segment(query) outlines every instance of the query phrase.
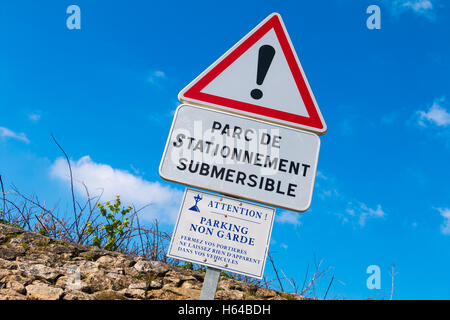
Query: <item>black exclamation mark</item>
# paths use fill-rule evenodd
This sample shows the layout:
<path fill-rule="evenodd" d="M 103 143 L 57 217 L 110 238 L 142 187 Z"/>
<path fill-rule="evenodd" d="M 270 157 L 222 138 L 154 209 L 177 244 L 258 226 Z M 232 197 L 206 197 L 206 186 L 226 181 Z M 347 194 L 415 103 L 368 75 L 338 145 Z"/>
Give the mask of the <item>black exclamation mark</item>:
<path fill-rule="evenodd" d="M 257 77 L 256 83 L 259 85 L 262 85 L 272 61 L 275 54 L 275 50 L 272 46 L 268 45 L 264 45 L 260 47 L 259 52 L 258 58 Z M 253 89 L 251 92 L 251 97 L 257 100 L 262 98 L 263 92 L 259 89 Z"/>

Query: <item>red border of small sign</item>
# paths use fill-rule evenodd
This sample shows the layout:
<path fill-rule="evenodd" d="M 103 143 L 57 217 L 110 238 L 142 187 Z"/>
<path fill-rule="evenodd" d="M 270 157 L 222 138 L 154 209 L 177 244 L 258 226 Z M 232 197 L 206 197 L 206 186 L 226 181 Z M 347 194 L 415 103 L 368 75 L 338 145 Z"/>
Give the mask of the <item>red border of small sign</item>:
<path fill-rule="evenodd" d="M 257 30 L 244 41 L 190 88 L 184 93 L 184 97 L 218 105 L 260 115 L 315 128 L 322 130 L 324 126 L 319 116 L 312 98 L 301 72 L 294 54 L 279 19 L 278 15 L 274 15 Z M 273 28 L 275 32 L 304 103 L 308 113 L 309 117 L 303 116 L 282 111 L 222 97 L 201 92 L 201 91 L 252 46 L 268 32 Z"/>

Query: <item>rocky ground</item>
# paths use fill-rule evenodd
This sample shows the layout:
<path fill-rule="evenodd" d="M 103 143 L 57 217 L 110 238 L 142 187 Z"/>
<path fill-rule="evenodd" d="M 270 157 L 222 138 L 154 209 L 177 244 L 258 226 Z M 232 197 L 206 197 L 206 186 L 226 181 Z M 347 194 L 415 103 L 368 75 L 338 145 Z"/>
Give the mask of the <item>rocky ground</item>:
<path fill-rule="evenodd" d="M 171 266 L 158 261 L 148 261 L 141 257 L 125 255 L 115 252 L 101 250 L 92 247 L 78 246 L 5 225 L 0 223 L 0 300 L 23 299 L 54 300 L 100 300 L 123 299 L 178 299 L 195 300 L 199 299 L 205 273 Z M 303 297 L 261 288 L 221 276 L 215 299 L 304 299 Z"/>

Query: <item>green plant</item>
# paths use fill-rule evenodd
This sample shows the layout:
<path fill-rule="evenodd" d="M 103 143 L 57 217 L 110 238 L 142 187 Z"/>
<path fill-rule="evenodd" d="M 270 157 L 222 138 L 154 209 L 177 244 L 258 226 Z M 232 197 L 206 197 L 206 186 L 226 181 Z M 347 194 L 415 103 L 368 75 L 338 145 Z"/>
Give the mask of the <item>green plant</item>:
<path fill-rule="evenodd" d="M 70 245 L 66 242 L 61 240 L 56 240 L 55 243 L 62 246 L 68 246 Z"/>
<path fill-rule="evenodd" d="M 139 275 L 134 276 L 135 279 L 142 280 L 147 280 L 147 276 L 142 274 L 137 274 Z"/>
<path fill-rule="evenodd" d="M 194 266 L 192 262 L 185 262 L 185 264 L 181 265 L 178 266 L 181 268 L 183 268 L 189 270 L 193 270 L 194 268 Z"/>
<path fill-rule="evenodd" d="M 235 279 L 233 275 L 229 273 L 222 271 L 221 270 L 220 276 L 223 277 L 231 279 Z"/>
<path fill-rule="evenodd" d="M 92 245 L 101 248 L 112 251 L 117 251 L 119 248 L 119 241 L 125 234 L 126 230 L 129 226 L 129 217 L 126 216 L 132 210 L 131 206 L 126 207 L 121 207 L 120 195 L 117 195 L 115 201 L 112 203 L 108 201 L 104 204 L 97 204 L 101 216 L 105 218 L 105 222 L 100 226 L 94 227 L 91 222 L 87 222 L 87 232 L 91 235 L 93 235 Z M 103 240 L 106 242 L 102 245 Z"/>
<path fill-rule="evenodd" d="M 136 278 L 134 279 L 146 281 L 150 283 L 151 282 L 157 278 L 157 276 L 153 274 L 149 273 L 144 273 L 146 274 L 139 274 L 133 277 Z"/>
<path fill-rule="evenodd" d="M 6 225 L 14 227 L 19 229 L 24 230 L 24 227 L 23 229 L 20 225 L 16 224 L 13 224 L 7 221 L 8 220 L 0 219 L 0 223 Z"/>
<path fill-rule="evenodd" d="M 91 254 L 85 254 L 84 257 L 86 260 L 91 261 L 95 261 L 95 256 Z"/>
<path fill-rule="evenodd" d="M 6 215 L 5 217 L 5 212 L 3 208 L 0 208 L 0 223 L 6 225 L 21 229 L 23 230 L 23 229 L 20 225 L 16 224 L 14 224 L 8 221 Z"/>
<path fill-rule="evenodd" d="M 285 298 L 287 300 L 295 300 L 295 296 L 292 294 L 284 292 L 282 292 L 281 295 L 281 297 Z"/>

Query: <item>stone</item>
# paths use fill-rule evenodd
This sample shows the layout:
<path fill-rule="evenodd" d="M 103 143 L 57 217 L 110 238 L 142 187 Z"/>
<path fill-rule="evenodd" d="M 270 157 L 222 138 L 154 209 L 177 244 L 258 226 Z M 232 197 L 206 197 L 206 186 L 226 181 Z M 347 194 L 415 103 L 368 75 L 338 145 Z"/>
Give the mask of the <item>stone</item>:
<path fill-rule="evenodd" d="M 25 286 L 20 282 L 16 280 L 11 280 L 6 283 L 6 288 L 9 289 L 13 290 L 21 294 L 25 294 L 26 293 Z"/>
<path fill-rule="evenodd" d="M 71 257 L 77 255 L 77 252 L 73 250 L 74 249 L 68 246 L 54 244 L 49 247 L 49 250 L 55 254 L 59 255 L 64 254 L 71 254 L 67 256 Z"/>
<path fill-rule="evenodd" d="M 90 300 L 92 299 L 90 295 L 80 291 L 76 290 L 66 290 L 64 293 L 63 300 Z"/>
<path fill-rule="evenodd" d="M 176 287 L 177 287 L 181 286 L 183 282 L 188 281 L 197 281 L 196 278 L 191 275 L 184 274 L 182 273 L 178 273 L 173 270 L 171 270 L 165 274 L 164 280 L 163 280 L 165 284 L 170 283 L 171 283 Z"/>
<path fill-rule="evenodd" d="M 27 232 L 23 232 L 22 235 L 22 239 L 27 243 L 32 243 L 45 242 L 47 243 L 49 238 L 41 235 L 37 233 Z"/>
<path fill-rule="evenodd" d="M 160 261 L 151 261 L 144 258 L 65 242 L 0 224 L 0 300 L 36 299 L 55 300 L 102 300 L 183 299 L 199 299 L 205 273 L 172 266 Z M 304 299 L 304 297 L 297 295 L 289 295 L 273 290 L 261 288 L 227 277 L 221 277 L 216 299 Z"/>
<path fill-rule="evenodd" d="M 111 282 L 111 289 L 119 291 L 120 290 L 124 288 L 128 288 L 131 283 L 133 280 L 123 275 L 121 275 L 113 273 L 108 273 L 107 275 Z"/>
<path fill-rule="evenodd" d="M 10 274 L 10 271 L 5 269 L 0 269 L 0 280 L 2 280 L 2 279 Z"/>
<path fill-rule="evenodd" d="M 52 256 L 52 253 L 48 253 L 40 251 L 41 252 L 37 252 L 27 253 L 27 255 L 22 256 L 18 256 L 16 259 L 17 262 L 20 262 L 28 264 L 37 264 L 50 265 L 54 263 L 56 258 L 57 260 L 58 258 L 54 256 Z"/>
<path fill-rule="evenodd" d="M 97 263 L 103 266 L 106 266 L 113 265 L 116 259 L 110 256 L 106 255 L 102 256 L 96 260 Z"/>
<path fill-rule="evenodd" d="M 112 267 L 108 268 L 109 272 L 107 273 L 111 274 L 120 275 L 125 275 L 125 272 L 123 268 L 115 267 Z M 116 277 L 112 275 L 110 275 L 113 277 Z"/>
<path fill-rule="evenodd" d="M 179 299 L 194 300 L 198 300 L 200 297 L 201 290 L 195 290 L 178 287 L 165 286 L 164 288 L 169 292 L 175 294 L 175 295 L 174 299 L 178 300 Z"/>
<path fill-rule="evenodd" d="M 149 285 L 149 288 L 154 289 L 161 289 L 163 286 L 161 282 L 160 281 L 152 280 Z"/>
<path fill-rule="evenodd" d="M 16 238 L 12 238 L 9 243 L 10 246 L 17 246 L 22 244 L 23 243 L 24 243 L 23 239 L 19 237 L 14 237 Z M 24 249 L 26 250 L 26 246 Z"/>
<path fill-rule="evenodd" d="M 128 288 L 121 291 L 121 293 L 123 293 L 125 297 L 131 298 L 144 299 L 146 298 L 146 291 L 141 289 L 132 289 Z"/>
<path fill-rule="evenodd" d="M 130 277 L 135 277 L 139 276 L 139 271 L 138 271 L 133 267 L 125 267 L 124 269 L 125 275 L 132 276 Z"/>
<path fill-rule="evenodd" d="M 96 293 L 96 292 L 108 290 L 112 288 L 112 280 L 104 276 L 104 274 L 93 274 L 88 276 L 84 280 L 83 278 L 81 282 L 81 286 L 80 290 L 86 293 Z"/>
<path fill-rule="evenodd" d="M 23 284 L 27 284 L 31 283 L 34 279 L 29 277 L 23 277 L 21 274 L 17 273 L 12 273 L 7 276 L 3 278 L 3 282 L 7 283 L 12 281 L 16 281 L 21 283 Z"/>
<path fill-rule="evenodd" d="M 179 277 L 172 275 L 168 275 L 170 276 L 165 276 L 163 280 L 164 285 L 168 285 L 177 287 L 182 285 L 182 281 Z"/>
<path fill-rule="evenodd" d="M 25 300 L 28 298 L 24 295 L 23 295 L 12 289 L 0 289 L 0 300 Z"/>
<path fill-rule="evenodd" d="M 137 262 L 134 266 L 135 269 L 140 272 L 146 272 L 144 273 L 150 272 L 156 274 L 157 276 L 161 276 L 168 272 L 170 270 L 169 266 L 159 261 L 148 261 L 142 260 Z"/>
<path fill-rule="evenodd" d="M 10 260 L 14 260 L 19 256 L 23 256 L 25 253 L 25 249 L 20 247 L 10 248 L 3 246 L 0 249 L 0 257 L 1 259 Z"/>
<path fill-rule="evenodd" d="M 181 288 L 188 289 L 194 289 L 201 290 L 202 285 L 200 283 L 192 281 L 186 281 L 182 283 Z"/>
<path fill-rule="evenodd" d="M 130 284 L 128 288 L 131 289 L 136 289 L 147 290 L 149 287 L 149 283 L 146 281 L 138 281 L 138 282 Z"/>
<path fill-rule="evenodd" d="M 24 231 L 18 228 L 17 228 L 3 224 L 0 224 L 0 232 L 5 236 L 15 235 L 19 235 L 24 233 Z"/>
<path fill-rule="evenodd" d="M 170 270 L 170 267 L 166 264 L 160 261 L 150 261 L 153 271 L 157 276 L 162 276 Z"/>
<path fill-rule="evenodd" d="M 125 269 L 133 266 L 136 263 L 131 259 L 127 259 L 123 257 L 118 257 L 114 258 L 113 264 L 115 267 Z"/>
<path fill-rule="evenodd" d="M 68 261 L 72 259 L 75 255 L 74 253 L 68 252 L 67 253 L 65 252 L 60 254 L 61 259 Z"/>
<path fill-rule="evenodd" d="M 29 277 L 33 277 L 37 279 L 43 279 L 48 281 L 52 281 L 62 274 L 59 270 L 52 268 L 46 266 L 42 264 L 30 264 L 22 263 L 18 265 L 19 269 L 24 275 Z"/>
<path fill-rule="evenodd" d="M 225 290 L 242 290 L 242 286 L 240 283 L 233 279 L 222 278 L 219 282 L 219 287 L 223 288 Z"/>
<path fill-rule="evenodd" d="M 149 262 L 150 261 L 141 261 L 143 260 L 139 261 L 134 265 L 134 268 L 139 272 L 147 272 L 151 271 L 151 266 Z"/>
<path fill-rule="evenodd" d="M 216 293 L 216 299 L 225 300 L 242 300 L 244 296 L 244 294 L 242 291 L 236 290 L 218 290 Z"/>
<path fill-rule="evenodd" d="M 276 291 L 263 288 L 258 288 L 255 294 L 256 296 L 261 298 L 264 299 L 270 299 L 275 297 L 279 294 Z"/>
<path fill-rule="evenodd" d="M 91 274 L 95 274 L 99 272 L 99 263 L 90 261 L 82 261 L 78 266 L 80 272 L 82 276 L 87 276 Z"/>
<path fill-rule="evenodd" d="M 101 250 L 94 248 L 93 249 L 86 251 L 80 253 L 79 256 L 84 258 L 87 260 L 91 261 L 95 261 L 103 255 L 103 254 L 102 250 Z"/>
<path fill-rule="evenodd" d="M 12 261 L 7 260 L 0 258 L 0 269 L 1 269 L 5 270 L 6 269 L 10 270 L 17 269 L 17 263 L 16 263 Z"/>
<path fill-rule="evenodd" d="M 64 291 L 60 288 L 50 286 L 50 285 L 43 283 L 38 282 L 30 285 L 26 286 L 26 290 L 27 298 L 35 300 L 56 300 L 60 299 Z"/>
<path fill-rule="evenodd" d="M 100 292 L 95 292 L 93 295 L 93 299 L 96 300 L 124 300 L 127 298 L 124 296 L 124 292 L 120 292 L 109 289 L 108 290 L 98 291 Z"/>

